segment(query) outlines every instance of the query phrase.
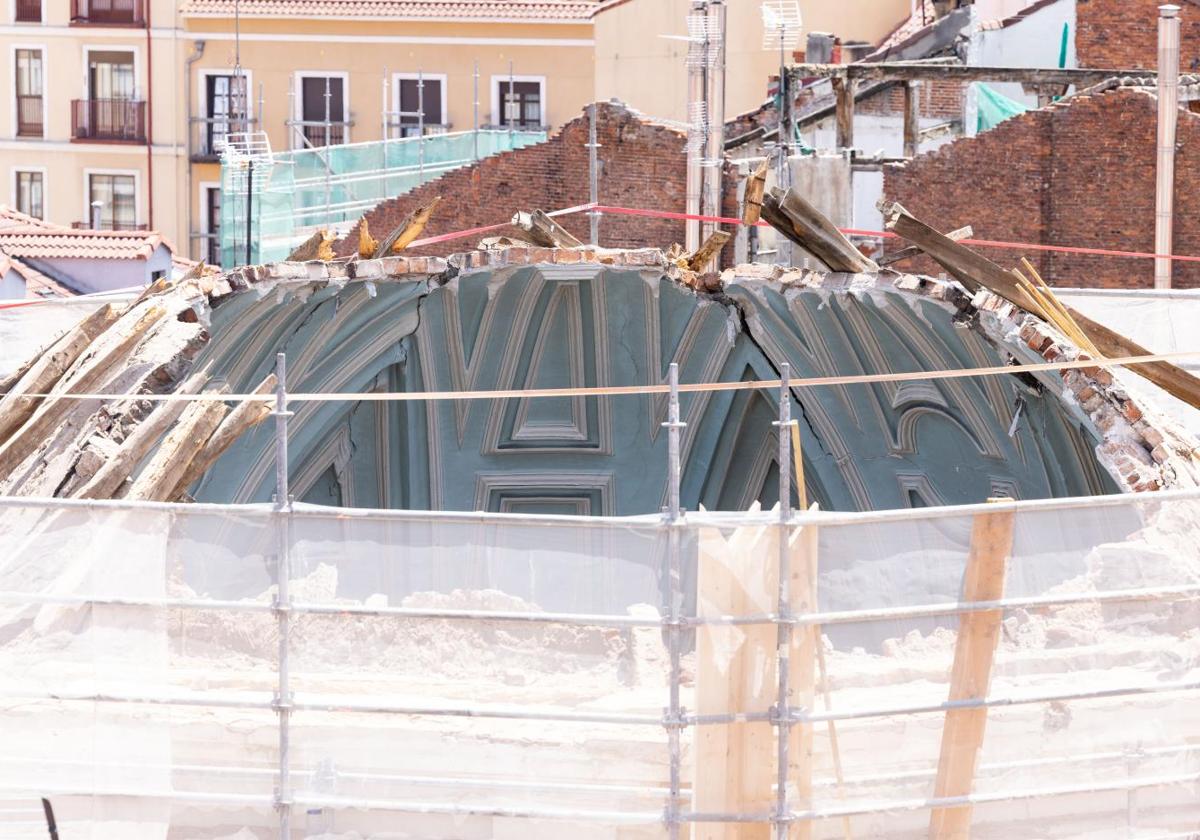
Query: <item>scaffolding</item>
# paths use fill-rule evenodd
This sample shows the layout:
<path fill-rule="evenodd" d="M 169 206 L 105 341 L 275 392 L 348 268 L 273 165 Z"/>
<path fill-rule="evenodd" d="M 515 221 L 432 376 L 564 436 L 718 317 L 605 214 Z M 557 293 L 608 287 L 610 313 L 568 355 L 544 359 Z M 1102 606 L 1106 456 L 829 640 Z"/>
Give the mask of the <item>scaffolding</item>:
<path fill-rule="evenodd" d="M 277 829 L 281 837 L 394 831 L 400 814 L 406 831 L 427 836 L 666 837 L 735 835 L 735 827 L 757 825 L 785 837 L 964 837 L 973 825 L 981 836 L 1186 838 L 1199 817 L 1200 740 L 1194 708 L 1199 685 L 1200 491 L 1185 491 L 862 513 L 806 511 L 798 475 L 788 370 L 779 381 L 778 458 L 781 507 L 733 514 L 683 511 L 680 506 L 682 395 L 675 364 L 668 373 L 668 502 L 662 514 L 623 518 L 334 509 L 293 503 L 288 488 L 288 392 L 284 357 L 277 357 L 276 491 L 273 505 L 172 504 L 0 498 L 0 738 L 0 821 L 35 823 L 30 804 L 43 795 L 58 803 L 63 832 L 164 836 L 167 829 Z"/>

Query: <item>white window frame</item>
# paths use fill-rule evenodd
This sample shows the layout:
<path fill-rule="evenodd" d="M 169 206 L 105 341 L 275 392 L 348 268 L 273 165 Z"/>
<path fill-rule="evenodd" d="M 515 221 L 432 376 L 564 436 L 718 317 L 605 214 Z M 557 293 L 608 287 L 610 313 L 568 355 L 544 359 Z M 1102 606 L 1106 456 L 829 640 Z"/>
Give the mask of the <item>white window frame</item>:
<path fill-rule="evenodd" d="M 142 171 L 137 169 L 96 168 L 84 168 L 83 173 L 83 214 L 80 219 L 90 225 L 91 221 L 91 192 L 90 178 L 94 175 L 130 175 L 134 176 L 135 206 L 134 225 L 140 224 L 143 217 L 142 184 Z"/>
<path fill-rule="evenodd" d="M 541 127 L 550 126 L 549 115 L 547 77 L 543 75 L 523 75 L 493 74 L 491 78 L 491 122 L 493 126 L 506 127 L 507 123 L 502 120 L 502 104 L 500 90 L 501 83 L 510 82 L 537 82 L 540 87 L 540 95 L 542 114 Z"/>
<path fill-rule="evenodd" d="M 12 77 L 11 86 L 11 100 L 10 117 L 11 135 L 12 139 L 31 140 L 35 141 L 39 138 L 27 137 L 18 138 L 16 91 L 16 53 L 20 50 L 39 50 L 42 55 L 43 103 L 43 119 L 41 140 L 47 137 L 47 125 L 49 113 L 48 103 L 50 86 L 49 81 L 49 74 L 48 49 L 45 43 L 38 44 L 28 43 L 15 43 L 10 46 L 8 59 L 9 63 L 9 73 Z"/>
<path fill-rule="evenodd" d="M 209 223 L 207 208 L 208 191 L 214 189 L 220 191 L 221 187 L 221 181 L 199 181 L 198 186 L 198 207 L 197 218 L 201 219 L 200 232 L 205 238 L 200 239 L 205 243 L 205 252 L 200 258 L 207 261 L 207 247 L 208 238 L 212 233 Z"/>
<path fill-rule="evenodd" d="M 46 0 L 40 0 L 40 23 L 20 22 L 16 21 L 16 0 L 9 0 L 8 6 L 9 8 L 9 14 L 8 18 L 14 25 L 29 26 L 46 25 Z"/>
<path fill-rule="evenodd" d="M 437 125 L 451 125 L 448 116 L 448 74 L 440 73 L 394 72 L 392 76 L 392 87 L 391 106 L 394 117 L 399 123 L 401 107 L 401 88 L 400 81 L 405 80 L 416 81 L 420 80 L 429 81 L 438 81 L 440 85 L 440 106 L 443 121 Z"/>
<path fill-rule="evenodd" d="M 211 114 L 206 112 L 208 108 L 207 91 L 207 77 L 212 76 L 234 76 L 233 70 L 226 68 L 205 68 L 197 71 L 196 88 L 196 102 L 200 103 L 203 113 L 195 115 L 206 119 L 211 118 Z M 247 91 L 247 118 L 254 118 L 255 102 L 253 96 L 253 76 L 251 70 L 243 69 L 242 72 L 246 79 Z"/>
<path fill-rule="evenodd" d="M 298 70 L 293 73 L 294 84 L 293 109 L 292 119 L 298 122 L 303 119 L 303 88 L 302 81 L 306 78 L 341 78 L 343 87 L 343 114 L 340 122 L 344 123 L 344 144 L 352 143 L 350 120 L 351 109 L 350 86 L 350 71 L 324 70 Z M 302 144 L 296 145 L 296 129 L 294 125 L 289 133 L 289 147 L 293 149 L 304 148 Z"/>
<path fill-rule="evenodd" d="M 11 206 L 21 212 L 19 204 L 18 174 L 28 172 L 39 173 L 42 177 L 42 221 L 50 219 L 49 208 L 48 168 L 44 166 L 32 165 L 14 165 L 11 169 Z"/>
<path fill-rule="evenodd" d="M 112 44 L 85 44 L 82 48 L 83 61 L 81 69 L 82 79 L 83 98 L 88 99 L 92 98 L 92 92 L 90 88 L 90 54 L 94 52 L 129 52 L 133 54 L 134 66 L 134 88 L 133 97 L 134 101 L 146 101 L 140 82 L 144 77 L 141 47 L 137 44 L 116 43 Z"/>

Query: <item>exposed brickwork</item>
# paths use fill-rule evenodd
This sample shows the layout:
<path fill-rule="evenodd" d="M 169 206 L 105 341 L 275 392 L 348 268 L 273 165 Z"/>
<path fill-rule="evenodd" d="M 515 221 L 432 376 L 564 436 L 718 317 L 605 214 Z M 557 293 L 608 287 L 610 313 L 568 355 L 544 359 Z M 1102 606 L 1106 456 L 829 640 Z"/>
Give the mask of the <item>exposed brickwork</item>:
<path fill-rule="evenodd" d="M 1154 69 L 1157 64 L 1158 7 L 1163 0 L 1077 0 L 1076 14 L 1077 18 L 1076 48 L 1080 66 L 1089 67 L 1129 69 Z M 1185 72 L 1200 71 L 1200 5 L 1192 0 L 1174 0 L 1181 8 L 1181 69 Z"/>
<path fill-rule="evenodd" d="M 570 122 L 545 143 L 497 155 L 448 174 L 398 198 L 387 201 L 366 214 L 371 235 L 380 240 L 416 207 L 439 195 L 443 198 L 423 236 L 432 236 L 510 221 L 516 210 L 555 210 L 589 202 L 588 121 L 585 115 Z M 598 111 L 597 127 L 600 160 L 599 199 L 605 205 L 684 212 L 686 202 L 686 173 L 685 136 L 672 128 L 654 124 L 622 105 L 601 102 Z M 685 240 L 683 221 L 629 216 L 608 215 L 601 219 L 600 244 L 611 248 L 662 247 Z M 507 229 L 410 250 L 412 254 L 443 256 L 475 247 L 481 238 L 513 232 Z M 722 215 L 738 216 L 735 170 L 727 165 Z M 581 213 L 557 219 L 566 229 L 585 242 L 588 238 L 589 218 Z M 357 228 L 334 247 L 341 257 L 357 250 Z M 732 247 L 725 248 L 724 259 L 732 259 Z"/>
<path fill-rule="evenodd" d="M 925 117 L 939 117 L 947 119 L 961 118 L 963 111 L 964 87 L 962 83 L 954 82 L 933 82 L 923 84 L 920 89 L 920 114 Z M 896 85 L 856 103 L 856 113 L 871 114 L 902 114 L 904 109 L 904 90 L 902 86 Z"/>
<path fill-rule="evenodd" d="M 975 138 L 963 138 L 908 163 L 886 168 L 884 192 L 888 199 L 901 202 L 911 213 L 947 231 L 971 223 L 977 238 L 1146 252 L 1153 251 L 1156 156 L 1156 101 L 1151 93 L 1127 88 L 1093 96 L 1075 97 L 1044 109 L 1024 113 Z M 1153 286 L 1153 260 L 1040 252 L 1025 252 L 1049 283 L 1067 286 L 1124 288 Z M 1200 115 L 1180 112 L 1176 186 L 1175 254 L 1200 254 Z M 1175 262 L 1174 282 L 1177 287 L 1200 287 L 1200 263 Z M 986 254 L 1004 265 L 1016 264 L 1022 252 L 987 248 Z M 912 267 L 933 273 L 941 270 L 923 260 Z"/>

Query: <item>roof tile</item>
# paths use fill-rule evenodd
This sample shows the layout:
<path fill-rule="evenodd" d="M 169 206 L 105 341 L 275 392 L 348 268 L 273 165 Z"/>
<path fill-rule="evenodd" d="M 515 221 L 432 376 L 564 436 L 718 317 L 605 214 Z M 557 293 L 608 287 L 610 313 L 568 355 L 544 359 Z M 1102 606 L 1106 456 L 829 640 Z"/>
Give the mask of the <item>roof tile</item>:
<path fill-rule="evenodd" d="M 597 6 L 596 0 L 241 0 L 240 12 L 241 17 L 325 17 L 358 18 L 516 20 L 589 20 Z M 235 0 L 184 0 L 181 11 L 185 17 L 233 16 Z"/>

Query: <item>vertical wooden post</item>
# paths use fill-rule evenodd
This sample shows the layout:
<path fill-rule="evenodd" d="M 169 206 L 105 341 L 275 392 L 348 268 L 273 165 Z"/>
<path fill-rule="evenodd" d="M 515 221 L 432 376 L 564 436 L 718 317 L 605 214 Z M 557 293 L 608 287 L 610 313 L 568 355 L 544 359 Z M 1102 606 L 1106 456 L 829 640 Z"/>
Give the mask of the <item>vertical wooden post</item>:
<path fill-rule="evenodd" d="M 853 148 L 854 141 L 853 134 L 853 127 L 855 104 L 854 92 L 857 84 L 855 80 L 839 77 L 833 77 L 831 81 L 836 97 L 836 144 L 838 149 L 848 149 Z"/>
<path fill-rule="evenodd" d="M 981 513 L 974 519 L 962 597 L 964 602 L 997 600 L 1003 597 L 1006 564 L 1013 542 L 1014 513 Z M 964 613 L 960 619 L 949 693 L 950 701 L 987 698 L 993 659 L 1001 627 L 1002 609 Z M 983 742 L 987 718 L 987 707 L 948 710 L 945 719 L 934 795 L 938 798 L 970 795 L 972 791 L 976 766 Z M 931 812 L 930 840 L 969 840 L 972 806 L 936 808 Z"/>
<path fill-rule="evenodd" d="M 693 798 L 695 811 L 769 814 L 774 804 L 774 730 L 768 723 L 758 722 L 694 727 Z M 775 628 L 766 624 L 745 626 L 703 625 L 697 631 L 695 700 L 696 714 L 723 714 L 731 712 L 768 712 L 773 704 L 776 679 Z M 702 530 L 699 535 L 698 609 L 701 616 L 771 613 L 777 585 L 778 527 L 743 527 L 727 540 L 717 530 Z M 693 825 L 692 836 L 698 840 L 770 840 L 770 822 L 756 823 L 704 823 Z"/>
<path fill-rule="evenodd" d="M 920 102 L 921 82 L 913 80 L 906 83 L 904 89 L 904 156 L 908 158 L 915 157 L 918 151 L 920 130 Z"/>

